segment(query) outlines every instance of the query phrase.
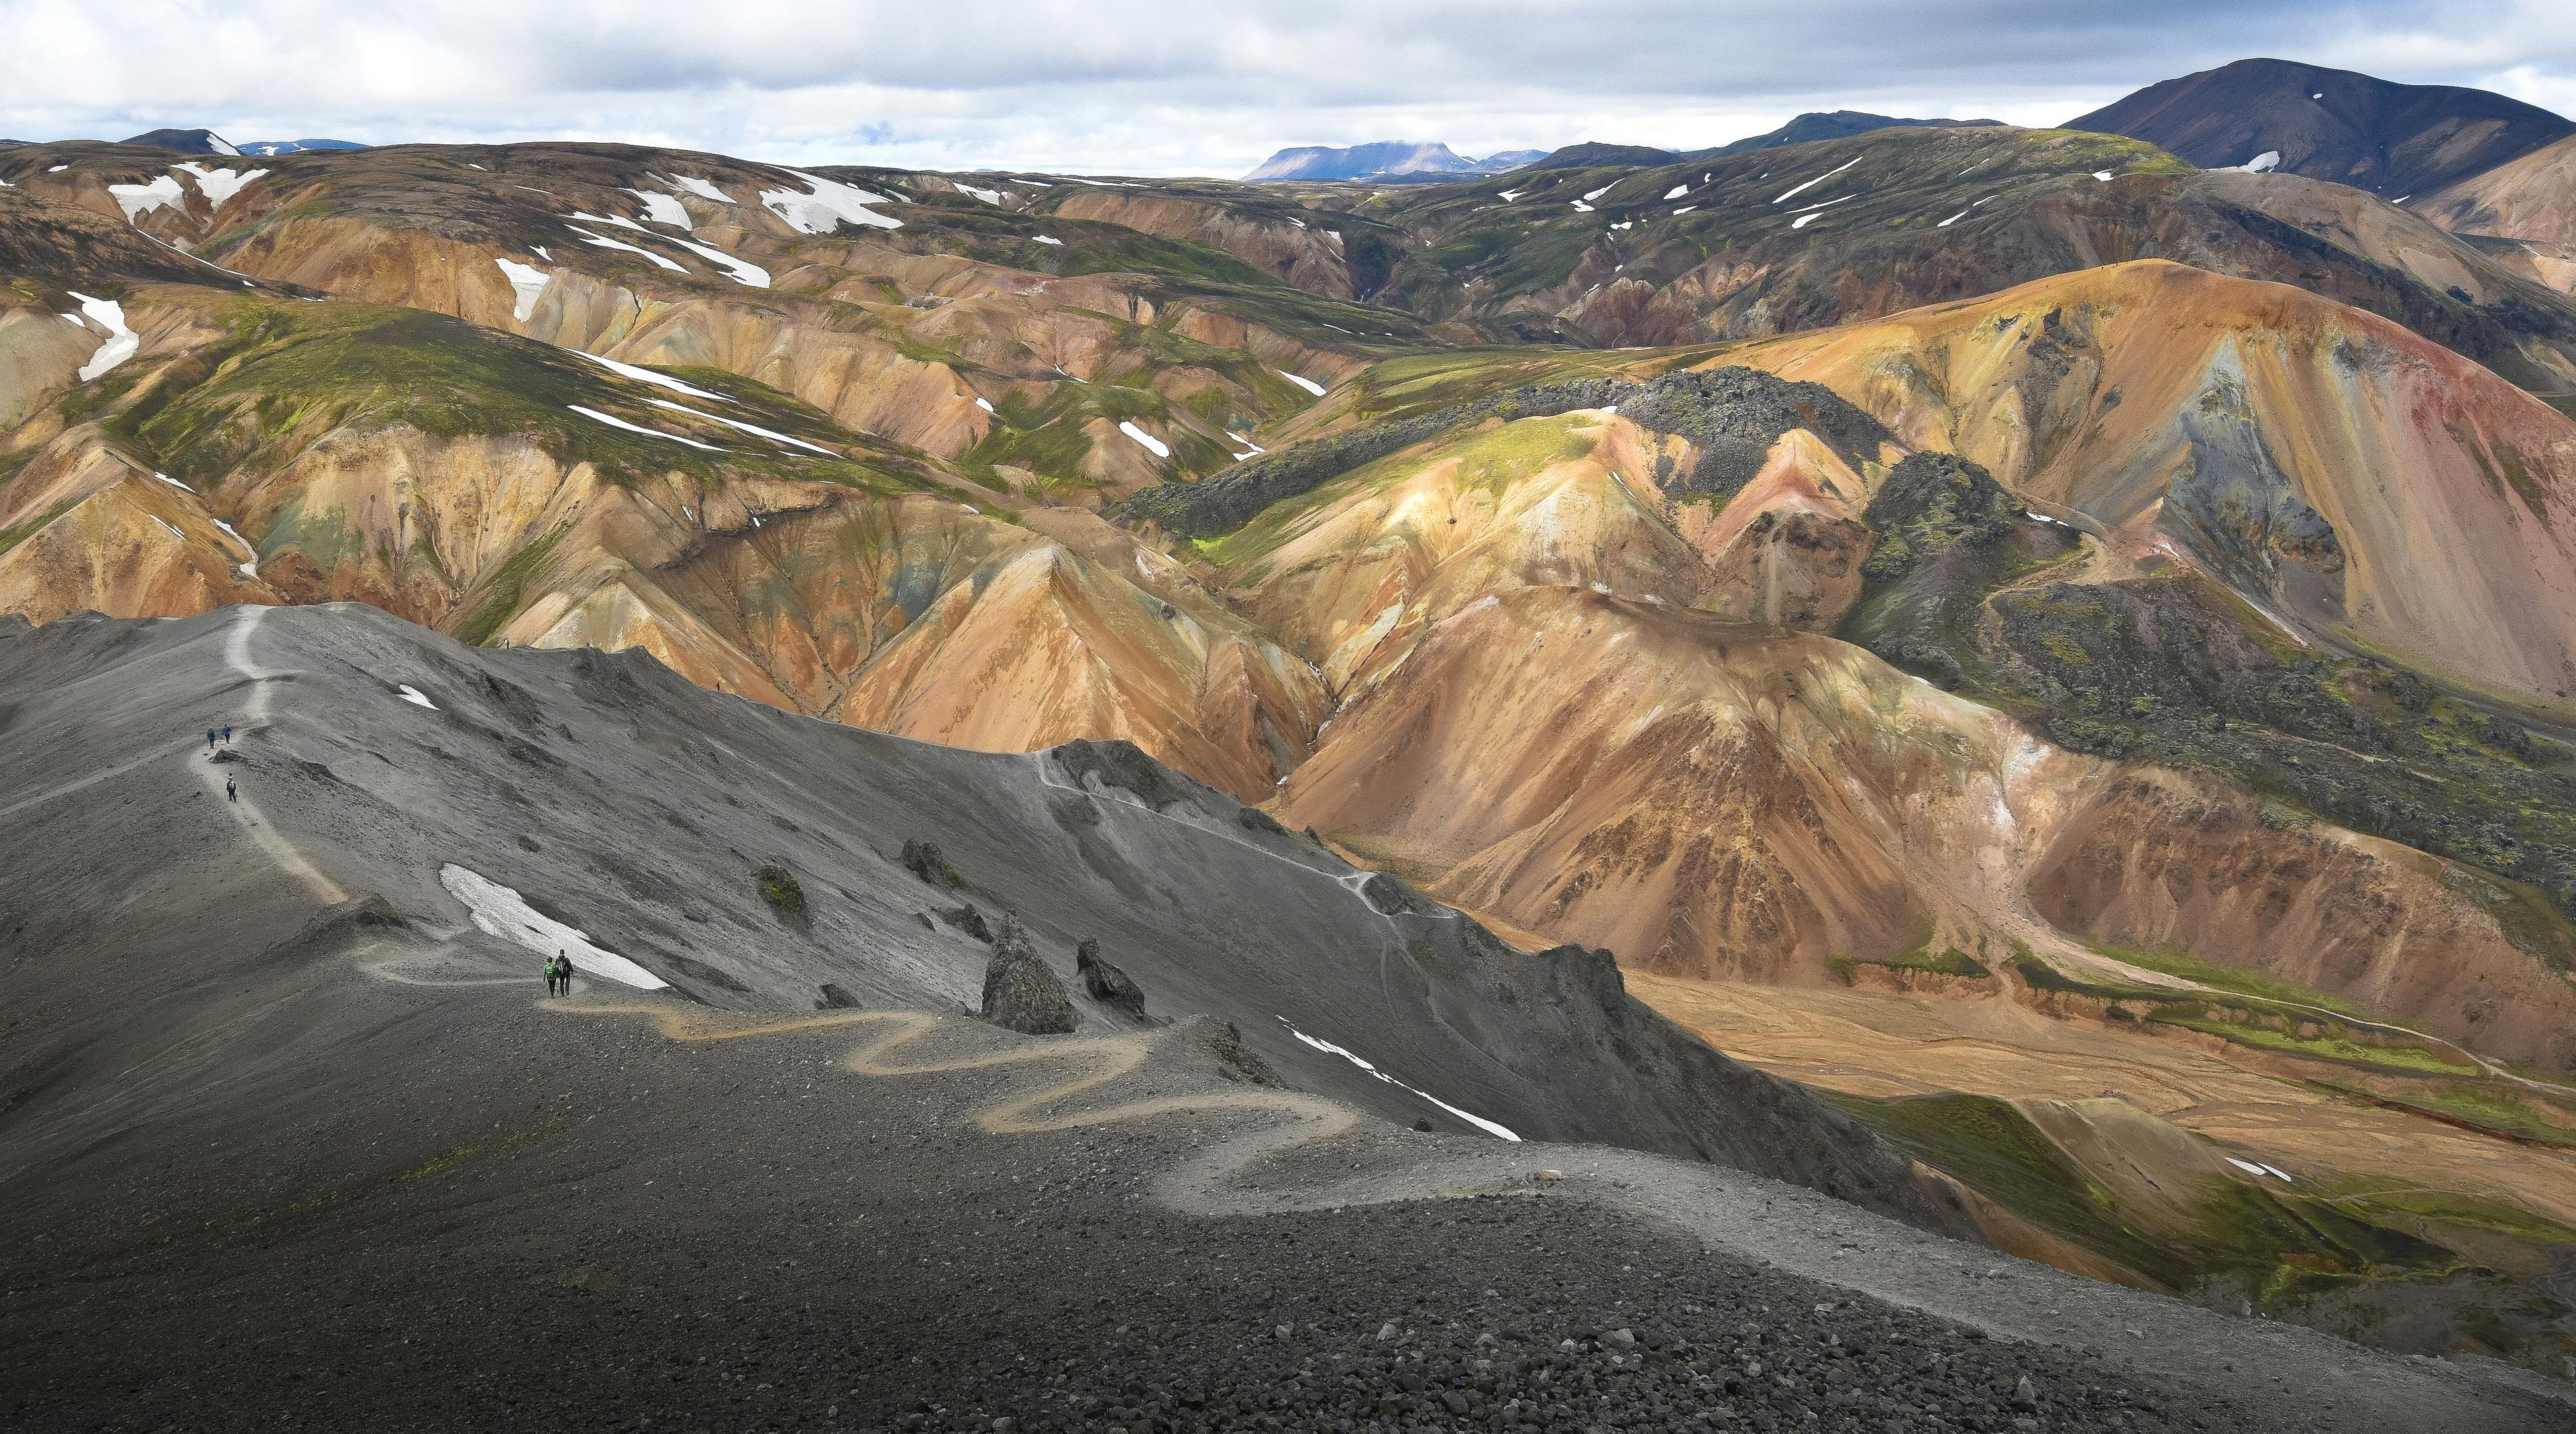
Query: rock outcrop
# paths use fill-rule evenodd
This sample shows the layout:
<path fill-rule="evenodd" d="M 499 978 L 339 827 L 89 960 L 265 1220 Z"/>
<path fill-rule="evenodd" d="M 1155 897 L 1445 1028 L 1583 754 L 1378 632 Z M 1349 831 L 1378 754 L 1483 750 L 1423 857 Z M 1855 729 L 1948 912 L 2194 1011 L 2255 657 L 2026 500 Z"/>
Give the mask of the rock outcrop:
<path fill-rule="evenodd" d="M 1036 951 L 1033 942 L 1015 914 L 1006 914 L 985 969 L 979 1015 L 988 1022 L 1026 1035 L 1065 1034 L 1074 1030 L 1078 1019 L 1060 978 Z"/>

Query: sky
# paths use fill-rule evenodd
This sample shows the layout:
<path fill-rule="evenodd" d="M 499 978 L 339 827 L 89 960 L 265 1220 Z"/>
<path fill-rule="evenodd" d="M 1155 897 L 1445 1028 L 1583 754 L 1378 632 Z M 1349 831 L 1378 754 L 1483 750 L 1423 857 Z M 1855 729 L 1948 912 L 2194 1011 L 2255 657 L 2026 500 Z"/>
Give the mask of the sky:
<path fill-rule="evenodd" d="M 692 0 L 316 4 L 309 0 L 0 0 L 0 138 L 121 138 L 151 127 L 209 127 L 234 142 L 325 137 L 372 143 L 592 139 L 692 148 L 790 164 L 850 163 L 1147 175 L 1240 175 L 1283 146 L 1440 140 L 1468 157 L 1593 139 L 1686 148 L 1720 144 L 1819 108 L 2052 125 L 2158 80 L 2257 54 L 2349 68 L 2404 82 L 2474 84 L 2576 115 L 2576 5 L 2564 0 L 2157 0 L 1772 0 L 1518 0 L 1087 0 L 850 1 Z"/>

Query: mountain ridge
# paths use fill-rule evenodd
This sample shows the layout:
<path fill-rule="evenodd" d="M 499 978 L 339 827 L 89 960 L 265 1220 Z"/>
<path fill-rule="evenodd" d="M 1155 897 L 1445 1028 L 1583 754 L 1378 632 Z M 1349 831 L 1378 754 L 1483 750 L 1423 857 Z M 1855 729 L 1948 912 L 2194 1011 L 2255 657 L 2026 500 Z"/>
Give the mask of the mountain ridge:
<path fill-rule="evenodd" d="M 2490 92 L 2455 86 L 2397 84 L 2360 73 L 2259 57 L 2159 82 L 2065 123 L 2066 128 L 2123 134 L 2154 143 L 2206 169 L 2245 165 L 2275 153 L 2280 169 L 2404 198 L 2425 194 L 2576 132 L 2576 122 L 2528 103 Z"/>

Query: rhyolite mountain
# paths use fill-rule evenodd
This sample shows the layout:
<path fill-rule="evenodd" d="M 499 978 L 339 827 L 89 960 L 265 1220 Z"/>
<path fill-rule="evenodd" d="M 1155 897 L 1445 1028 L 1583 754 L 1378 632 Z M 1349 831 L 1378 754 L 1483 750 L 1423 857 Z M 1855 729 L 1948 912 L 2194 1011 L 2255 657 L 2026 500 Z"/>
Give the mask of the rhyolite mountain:
<path fill-rule="evenodd" d="M 2339 182 L 2397 199 L 2422 195 L 2576 133 L 2576 123 L 2537 106 L 2486 91 L 2452 86 L 2396 84 L 2362 74 L 2274 59 L 2250 59 L 2151 85 L 2109 105 L 2067 121 L 2066 128 L 2128 135 L 2156 145 L 2204 168 L 2239 166 L 2276 152 L 2280 170 Z"/>
<path fill-rule="evenodd" d="M 231 158 L 76 142 L 0 151 L 0 607 L 33 621 L 29 690 L 85 664 L 93 694 L 162 662 L 180 690 L 351 706 L 365 649 L 409 653 L 368 701 L 470 724 L 419 746 L 297 748 L 362 806 L 549 872 L 531 912 L 634 934 L 671 987 L 718 1006 L 888 1013 L 978 993 L 960 906 L 872 912 L 895 839 L 881 767 L 1025 776 L 1030 792 L 951 805 L 999 865 L 1053 864 L 1056 829 L 1138 914 L 1227 861 L 1341 900 L 1391 872 L 1362 924 L 1480 922 L 1495 948 L 1429 944 L 1366 972 L 1243 948 L 1343 1005 L 1432 982 L 1420 1022 L 1528 1021 L 1490 988 L 1559 946 L 1609 952 L 1659 1011 L 1810 1089 L 1872 1136 L 1906 1192 L 1998 1248 L 2220 1308 L 2555 1369 L 2576 1338 L 2543 1291 L 2570 1240 L 2576 840 L 2566 734 L 2576 723 L 2576 427 L 2543 400 L 2576 394 L 2576 308 L 2500 244 L 2323 178 L 2214 172 L 2117 134 L 1900 125 L 1702 160 L 1590 150 L 1569 166 L 1387 186 L 817 168 L 619 145 L 400 146 Z M 416 792 L 367 764 L 564 761 L 591 750 L 625 808 L 599 819 L 687 835 L 688 861 L 552 866 L 569 835 L 495 825 L 491 776 L 434 767 Z M 1057 796 L 1090 780 L 1040 753 L 1117 740 L 1225 795 L 1144 805 L 1229 847 L 1172 847 L 1163 872 Z M 210 870 L 286 835 L 353 860 L 414 930 L 471 925 L 400 820 L 343 830 L 217 827 Z M 860 816 L 712 816 L 757 727 L 865 767 Z M 1260 1004 L 1137 926 L 1087 933 L 988 882 L 987 929 L 1102 941 L 1110 965 L 1242 1027 Z M 1699 1100 L 1608 1006 L 1570 1080 L 1630 1082 L 1643 1102 Z M 572 660 L 605 683 L 520 712 L 499 684 Z M 1277 1029 L 1250 1048 L 1328 1071 L 1341 1056 Z M 1544 1111 L 1544 1072 L 1465 1086 Z M 805 904 L 764 915 L 773 864 L 798 875 Z M 1629 1126 L 1561 1130 L 1666 1150 Z M 0 743 L 37 721 L 12 694 Z"/>

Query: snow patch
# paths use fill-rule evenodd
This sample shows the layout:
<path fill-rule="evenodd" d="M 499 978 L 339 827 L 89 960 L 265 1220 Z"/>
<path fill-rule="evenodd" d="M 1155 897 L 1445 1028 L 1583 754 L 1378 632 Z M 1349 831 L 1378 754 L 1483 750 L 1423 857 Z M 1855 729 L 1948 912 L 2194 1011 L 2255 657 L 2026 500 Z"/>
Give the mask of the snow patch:
<path fill-rule="evenodd" d="M 1502 1124 L 1482 1118 L 1439 1099 L 1422 1090 L 1387 1073 L 1354 1052 L 1337 1044 L 1311 1036 L 1298 1029 L 1283 1016 L 1277 1018 L 1296 1040 L 1320 1051 L 1339 1056 L 1378 1079 L 1402 1088 L 1452 1115 L 1504 1141 L 1519 1143 L 1523 1138 Z"/>
<path fill-rule="evenodd" d="M 581 405 L 566 405 L 571 411 L 613 427 L 643 435 L 666 439 L 708 452 L 724 452 L 722 448 L 682 436 L 663 432 Z"/>
<path fill-rule="evenodd" d="M 641 234 L 651 234 L 639 222 L 622 217 L 592 214 L 585 211 L 575 210 L 570 217 L 575 221 L 621 228 Z"/>
<path fill-rule="evenodd" d="M 407 684 L 399 684 L 397 690 L 401 700 L 416 706 L 433 711 L 439 710 L 434 702 L 417 688 Z"/>
<path fill-rule="evenodd" d="M 172 486 L 193 494 L 194 490 L 187 485 L 162 473 L 156 472 L 152 476 L 156 479 Z"/>
<path fill-rule="evenodd" d="M 1775 204 L 1783 202 L 1812 187 L 1859 164 L 1861 157 L 1856 157 L 1845 164 L 1796 186 L 1784 192 L 1771 202 Z"/>
<path fill-rule="evenodd" d="M 2231 1156 L 2224 1156 L 2228 1163 L 2252 1175 L 2268 1175 L 2279 1179 L 2287 1183 L 2295 1183 L 2290 1176 L 2269 1165 L 2244 1160 Z"/>
<path fill-rule="evenodd" d="M 729 278 L 747 287 L 766 288 L 770 286 L 770 275 L 766 269 L 717 249 L 685 239 L 663 236 L 667 242 L 674 243 L 724 270 Z"/>
<path fill-rule="evenodd" d="M 228 168 L 208 169 L 191 162 L 179 162 L 173 169 L 186 171 L 194 177 L 197 187 L 218 209 L 248 184 L 270 172 L 266 168 L 238 171 Z"/>
<path fill-rule="evenodd" d="M 997 413 L 996 407 L 988 400 L 978 395 L 973 401 L 975 405 L 989 413 Z"/>
<path fill-rule="evenodd" d="M 644 990 L 665 988 L 668 984 L 627 958 L 594 944 L 585 932 L 537 913 L 516 890 L 492 881 L 460 865 L 449 862 L 440 872 L 442 885 L 466 907 L 478 929 L 549 958 L 560 952 L 571 954 L 578 974 L 601 977 Z"/>
<path fill-rule="evenodd" d="M 719 402 L 732 402 L 723 395 L 705 390 L 654 370 L 623 363 L 581 350 L 573 349 L 568 351 L 593 362 L 623 377 L 658 386 L 689 396 Z"/>
<path fill-rule="evenodd" d="M 1615 182 L 1610 185 L 1606 185 L 1584 194 L 1581 198 L 1586 202 L 1591 202 L 1596 200 L 1615 186 Z"/>
<path fill-rule="evenodd" d="M 107 330 L 109 337 L 78 372 L 81 382 L 91 381 L 132 357 L 139 350 L 139 336 L 127 326 L 121 305 L 115 301 L 93 298 L 74 291 L 65 291 L 79 304 L 84 314 Z"/>
<path fill-rule="evenodd" d="M 1964 210 L 1939 222 L 1935 227 L 1948 227 L 1967 215 L 1970 211 Z"/>
<path fill-rule="evenodd" d="M 958 183 L 954 185 L 958 191 L 988 204 L 999 206 L 1003 201 L 1003 195 L 998 191 Z"/>
<path fill-rule="evenodd" d="M 687 230 L 692 228 L 687 212 L 677 199 L 665 194 L 629 189 L 628 193 L 636 195 L 644 205 L 647 221 Z"/>
<path fill-rule="evenodd" d="M 769 440 L 802 448 L 827 457 L 840 457 L 841 455 L 826 447 L 752 424 L 699 411 L 668 400 L 654 399 L 650 401 L 656 406 L 708 420 Z"/>
<path fill-rule="evenodd" d="M 1662 198 L 1667 201 L 1683 197 L 1687 194 L 1691 186 L 1686 183 L 1674 185 Z"/>
<path fill-rule="evenodd" d="M 1515 201 L 1526 191 L 1516 190 L 1506 190 L 1497 192 L 1497 198 L 1507 203 Z"/>
<path fill-rule="evenodd" d="M 1315 396 L 1320 397 L 1327 393 L 1324 386 L 1309 379 L 1281 370 L 1273 369 L 1284 378 Z"/>
<path fill-rule="evenodd" d="M 1699 206 L 1693 205 L 1691 206 L 1683 206 L 1675 209 L 1671 212 L 1676 217 L 1693 211 Z"/>
<path fill-rule="evenodd" d="M 593 234 L 574 226 L 573 233 L 584 241 L 596 246 L 629 252 L 642 256 L 666 270 L 686 274 L 685 267 L 662 255 L 635 245 Z"/>
<path fill-rule="evenodd" d="M 1571 207 L 1576 211 L 1582 213 L 1594 212 L 1593 206 L 1585 202 L 1579 200 L 1573 202 Z"/>
<path fill-rule="evenodd" d="M 2265 173 L 2277 168 L 2283 156 L 2276 150 L 2267 150 L 2243 165 L 2234 167 L 2234 171 L 2249 173 Z"/>
<path fill-rule="evenodd" d="M 1817 205 L 1807 210 L 1799 212 L 1798 216 L 1792 220 L 1792 229 L 1801 229 L 1811 222 L 1823 216 L 1822 211 L 1858 196 L 1845 196 L 1844 198 Z"/>
<path fill-rule="evenodd" d="M 1038 235 L 1033 238 L 1038 243 L 1055 246 L 1062 246 L 1062 241 L 1052 236 L 1044 235 Z"/>
<path fill-rule="evenodd" d="M 136 222 L 145 214 L 165 205 L 184 210 L 185 194 L 183 187 L 175 174 L 164 174 L 144 184 L 110 184 L 108 189 L 130 222 Z"/>
<path fill-rule="evenodd" d="M 1168 458 L 1171 453 L 1167 444 L 1144 431 L 1132 421 L 1121 421 L 1118 426 L 1121 432 L 1152 452 L 1159 458 Z"/>
<path fill-rule="evenodd" d="M 534 307 L 550 281 L 550 276 L 535 267 L 496 257 L 495 262 L 508 280 L 514 293 L 513 319 L 519 322 L 527 322 L 532 316 Z"/>
<path fill-rule="evenodd" d="M 184 544 L 187 540 L 185 534 L 178 528 L 157 516 L 153 516 L 151 520 Z"/>
<path fill-rule="evenodd" d="M 723 204 L 732 205 L 737 204 L 726 192 L 705 179 L 689 176 L 674 175 L 659 181 L 680 191 Z"/>
<path fill-rule="evenodd" d="M 2113 171 L 2094 171 L 2093 176 L 2097 181 L 2108 182 L 2114 177 Z"/>
<path fill-rule="evenodd" d="M 901 227 L 901 220 L 874 212 L 867 206 L 893 202 L 878 194 L 790 169 L 789 174 L 809 186 L 809 192 L 803 194 L 788 188 L 761 191 L 759 201 L 795 229 L 808 234 L 832 234 L 843 221 L 870 227 L 893 229 Z"/>

